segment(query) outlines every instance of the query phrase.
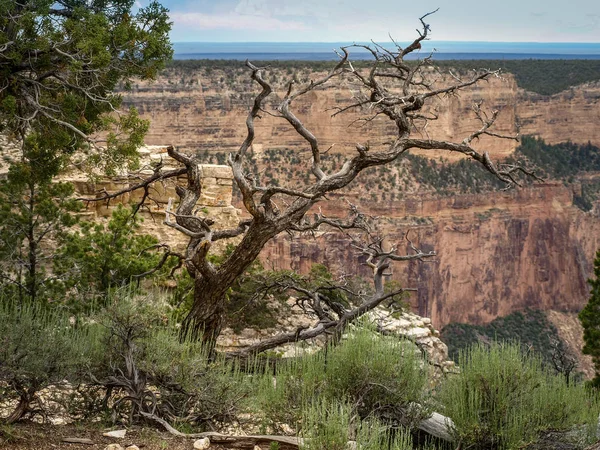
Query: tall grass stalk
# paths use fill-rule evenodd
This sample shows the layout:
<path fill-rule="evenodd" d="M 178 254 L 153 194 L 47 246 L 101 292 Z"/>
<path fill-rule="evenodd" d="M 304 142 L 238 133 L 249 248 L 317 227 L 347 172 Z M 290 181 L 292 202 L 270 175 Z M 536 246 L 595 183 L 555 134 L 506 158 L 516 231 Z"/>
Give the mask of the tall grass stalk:
<path fill-rule="evenodd" d="M 277 428 L 277 424 L 285 423 L 301 431 L 301 405 L 310 404 L 318 400 L 333 402 L 342 401 L 352 406 L 354 412 L 361 418 L 375 416 L 390 421 L 394 421 L 408 425 L 418 419 L 406 407 L 412 403 L 425 403 L 425 389 L 427 385 L 427 371 L 424 363 L 413 344 L 388 336 L 382 336 L 367 327 L 359 327 L 352 330 L 339 345 L 327 347 L 314 355 L 306 355 L 284 362 L 279 362 L 274 376 L 270 374 L 255 379 L 256 391 L 256 402 L 267 424 Z M 418 414 L 421 419 L 427 413 L 425 407 Z"/>

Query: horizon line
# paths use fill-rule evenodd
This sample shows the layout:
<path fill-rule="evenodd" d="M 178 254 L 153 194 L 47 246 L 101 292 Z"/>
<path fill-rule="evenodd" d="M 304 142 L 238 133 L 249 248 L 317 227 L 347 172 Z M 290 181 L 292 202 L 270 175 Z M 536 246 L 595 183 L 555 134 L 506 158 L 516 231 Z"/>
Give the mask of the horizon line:
<path fill-rule="evenodd" d="M 378 40 L 360 40 L 318 41 L 199 41 L 195 40 L 185 41 L 179 40 L 177 41 L 172 41 L 173 44 L 188 43 L 219 44 L 300 44 L 328 44 L 353 43 L 362 44 L 366 43 L 381 42 Z M 435 40 L 437 41 L 428 40 L 427 43 L 474 43 L 497 44 L 545 44 L 586 45 L 595 45 L 600 46 L 600 42 L 563 41 L 492 41 L 470 40 Z M 414 41 L 397 41 L 395 42 L 407 43 L 411 43 Z M 392 42 L 391 40 L 387 40 L 387 42 Z"/>

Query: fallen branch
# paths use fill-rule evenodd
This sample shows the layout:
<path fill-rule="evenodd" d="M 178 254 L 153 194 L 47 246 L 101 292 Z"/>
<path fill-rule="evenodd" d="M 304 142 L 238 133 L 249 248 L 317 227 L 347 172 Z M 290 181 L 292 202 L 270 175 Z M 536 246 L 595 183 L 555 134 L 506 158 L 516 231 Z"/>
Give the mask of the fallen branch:
<path fill-rule="evenodd" d="M 175 436 L 184 438 L 197 439 L 208 437 L 212 443 L 224 444 L 225 443 L 231 443 L 253 445 L 268 444 L 271 442 L 277 442 L 297 449 L 302 443 L 302 439 L 295 437 L 268 435 L 254 435 L 242 436 L 226 435 L 216 432 L 189 433 L 184 433 L 180 432 L 173 427 L 165 420 L 153 414 L 140 411 L 141 416 L 160 424 L 170 433 Z"/>
<path fill-rule="evenodd" d="M 62 442 L 69 443 L 77 444 L 94 445 L 95 443 L 91 439 L 83 438 L 72 438 L 68 437 L 62 439 Z"/>
<path fill-rule="evenodd" d="M 252 445 L 268 444 L 271 442 L 277 442 L 293 448 L 298 448 L 303 442 L 302 438 L 285 436 L 267 435 L 256 435 L 240 436 L 226 435 L 216 432 L 211 432 L 193 433 L 189 434 L 180 432 L 174 428 L 165 420 L 155 415 L 144 412 L 140 412 L 141 415 L 162 425 L 167 431 L 175 436 L 184 438 L 197 439 L 208 437 L 212 443 L 224 444 L 231 443 L 253 446 Z M 418 424 L 417 428 L 439 439 L 450 442 L 454 441 L 452 434 L 453 423 L 451 419 L 439 413 L 433 412 L 429 418 L 425 419 Z"/>

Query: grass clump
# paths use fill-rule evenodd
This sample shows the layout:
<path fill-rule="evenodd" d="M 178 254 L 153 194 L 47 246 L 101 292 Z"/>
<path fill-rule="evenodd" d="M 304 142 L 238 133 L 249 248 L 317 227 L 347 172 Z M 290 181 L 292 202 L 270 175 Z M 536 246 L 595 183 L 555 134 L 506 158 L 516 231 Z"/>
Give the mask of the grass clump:
<path fill-rule="evenodd" d="M 349 438 L 350 420 L 352 413 L 350 406 L 338 401 L 332 402 L 324 398 L 312 402 L 304 409 L 302 418 L 303 424 L 303 445 L 300 447 L 304 450 L 320 450 L 324 449 L 333 450 L 346 450 Z"/>
<path fill-rule="evenodd" d="M 302 405 L 311 404 L 317 401 L 327 401 L 331 403 L 342 401 L 351 406 L 353 413 L 360 419 L 375 417 L 390 424 L 410 425 L 426 414 L 426 408 L 416 411 L 408 406 L 412 403 L 426 404 L 425 391 L 427 384 L 427 370 L 419 354 L 415 350 L 414 344 L 389 336 L 381 336 L 368 327 L 359 327 L 352 330 L 339 346 L 329 346 L 317 353 L 278 363 L 274 377 L 269 374 L 259 380 L 256 397 L 256 401 L 267 425 L 277 429 L 279 424 L 285 423 L 300 430 L 304 425 L 302 421 Z"/>
<path fill-rule="evenodd" d="M 441 389 L 439 397 L 444 407 L 445 414 L 453 420 L 455 437 L 465 448 L 509 450 L 519 448 L 537 439 L 538 433 L 544 430 L 566 430 L 580 426 L 583 440 L 593 436 L 600 406 L 596 398 L 590 395 L 581 384 L 567 386 L 563 378 L 549 374 L 543 367 L 540 359 L 524 353 L 519 345 L 501 343 L 487 347 L 476 345 L 461 353 L 459 359 L 461 374 L 446 380 Z"/>

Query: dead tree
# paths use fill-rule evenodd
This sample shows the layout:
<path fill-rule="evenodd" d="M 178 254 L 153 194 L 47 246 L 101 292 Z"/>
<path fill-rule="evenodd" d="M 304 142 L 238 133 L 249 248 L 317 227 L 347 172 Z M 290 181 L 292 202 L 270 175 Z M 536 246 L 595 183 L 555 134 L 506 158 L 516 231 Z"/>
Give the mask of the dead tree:
<path fill-rule="evenodd" d="M 577 367 L 577 361 L 563 342 L 558 339 L 552 339 L 550 345 L 551 345 L 550 356 L 552 366 L 557 374 L 561 374 L 565 377 L 565 381 L 568 386 L 570 384 L 572 375 Z"/>
<path fill-rule="evenodd" d="M 385 250 L 382 238 L 371 233 L 360 213 L 350 222 L 340 222 L 320 217 L 320 221 L 325 221 L 337 228 L 361 228 L 366 236 L 366 242 L 362 242 L 354 236 L 349 236 L 358 255 L 366 259 L 365 264 L 372 270 L 373 290 L 361 291 L 352 288 L 344 277 L 337 281 L 332 281 L 316 286 L 301 281 L 285 273 L 268 283 L 259 294 L 268 294 L 274 290 L 296 297 L 296 303 L 306 313 L 315 317 L 318 322 L 312 326 L 300 327 L 288 333 L 281 333 L 238 351 L 228 352 L 227 357 L 245 358 L 288 343 L 308 340 L 324 334 L 329 335 L 333 343 L 338 342 L 346 325 L 387 301 L 392 301 L 400 297 L 405 293 L 416 289 L 402 288 L 386 291 L 384 279 L 392 274 L 388 271 L 393 261 L 425 260 L 436 256 L 436 251 L 424 252 L 419 249 L 405 236 L 411 251 L 406 254 L 398 254 L 395 247 Z M 350 300 L 345 304 L 335 300 L 334 293 L 341 294 Z"/>
<path fill-rule="evenodd" d="M 499 71 L 480 70 L 465 80 L 453 75 L 453 84 L 437 87 L 430 56 L 417 62 L 407 62 L 405 57 L 421 47 L 421 42 L 428 39 L 430 28 L 425 19 L 430 13 L 420 18 L 421 27 L 415 40 L 404 48 L 395 43 L 390 51 L 379 44 L 341 47 L 338 63 L 324 76 L 299 87 L 291 80 L 285 92 L 276 98 L 273 86 L 265 77 L 265 69 L 246 62 L 251 78 L 262 90 L 255 97 L 246 119 L 247 134 L 238 151 L 229 155 L 228 160 L 248 218 L 241 220 L 236 228 L 216 231 L 212 220 L 195 215 L 196 204 L 201 194 L 202 167 L 199 157 L 186 155 L 171 146 L 167 153 L 186 167 L 187 185 L 177 187 L 178 202 L 175 209 L 170 201 L 165 223 L 189 237 L 184 263 L 194 282 L 194 303 L 182 326 L 183 335 L 202 336 L 205 343 L 214 342 L 221 331 L 226 291 L 257 257 L 267 242 L 280 233 L 308 231 L 324 226 L 343 226 L 342 221 L 320 216 L 309 221 L 306 214 L 319 202 L 325 200 L 327 194 L 343 189 L 365 169 L 390 163 L 405 155 L 411 149 L 436 150 L 458 153 L 479 162 L 492 174 L 509 186 L 518 184 L 518 176 L 530 172 L 521 165 L 495 164 L 486 152 L 480 152 L 472 146 L 473 141 L 484 135 L 512 139 L 517 137 L 499 135 L 492 130 L 499 111 L 487 115 L 479 104 L 473 109 L 482 126 L 459 142 L 454 142 L 415 137 L 423 134 L 414 133 L 437 118 L 431 113 L 430 102 L 437 97 L 456 94 L 466 88 L 491 77 L 499 76 Z M 307 94 L 343 83 L 352 85 L 352 103 L 333 112 L 337 117 L 353 109 L 365 114 L 365 121 L 384 119 L 392 122 L 394 131 L 387 143 L 371 147 L 368 142 L 357 143 L 354 156 L 348 157 L 339 170 L 326 170 L 321 157 L 328 150 L 321 147 L 319 139 L 294 112 L 293 103 Z M 290 125 L 305 142 L 311 156 L 311 181 L 299 189 L 261 184 L 246 171 L 249 154 L 255 138 L 255 122 L 263 114 L 269 114 Z M 362 249 L 371 254 L 377 292 L 381 292 L 381 276 L 391 261 L 409 259 L 393 252 L 384 255 L 373 247 Z M 218 266 L 211 263 L 207 257 L 212 245 L 218 240 L 237 237 L 239 241 L 232 253 Z M 357 47 L 368 50 L 373 57 L 368 69 L 357 69 L 350 59 L 350 52 Z M 295 338 L 318 332 L 303 330 Z M 340 322 L 346 322 L 353 317 L 341 317 Z M 375 297 L 373 303 L 381 302 L 381 297 Z M 154 178 L 166 178 L 156 173 Z"/>

